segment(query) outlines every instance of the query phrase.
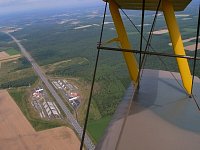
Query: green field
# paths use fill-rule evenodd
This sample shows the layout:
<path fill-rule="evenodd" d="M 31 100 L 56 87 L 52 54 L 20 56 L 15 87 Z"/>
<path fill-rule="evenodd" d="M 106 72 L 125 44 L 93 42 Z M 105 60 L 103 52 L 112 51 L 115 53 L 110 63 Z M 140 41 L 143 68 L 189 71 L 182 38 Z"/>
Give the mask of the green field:
<path fill-rule="evenodd" d="M 58 121 L 47 121 L 40 119 L 34 115 L 33 111 L 31 107 L 32 107 L 28 101 L 28 97 L 27 90 L 26 90 L 22 88 L 17 88 L 19 89 L 15 89 L 9 90 L 9 94 L 12 96 L 16 103 L 23 113 L 28 120 L 36 131 L 38 131 L 46 129 L 58 127 L 66 124 L 62 123 L 64 122 Z"/>
<path fill-rule="evenodd" d="M 15 87 L 28 86 L 34 84 L 35 82 L 38 78 L 35 74 L 31 67 L 30 69 L 30 64 L 26 64 L 28 63 L 23 59 L 25 58 L 21 58 L 15 61 L 5 62 L 1 64 L 0 75 L 0 89 L 4 88 Z"/>
<path fill-rule="evenodd" d="M 17 50 L 13 48 L 10 48 L 5 50 L 7 54 L 8 53 L 10 56 L 19 54 L 21 53 Z"/>
<path fill-rule="evenodd" d="M 92 27 L 79 30 L 74 30 L 74 25 L 69 24 L 73 22 L 69 22 L 65 24 L 56 24 L 58 20 L 63 18 L 56 18 L 56 20 L 44 22 L 43 20 L 46 17 L 44 13 L 43 19 L 33 17 L 32 20 L 36 19 L 36 22 L 29 26 L 25 26 L 22 30 L 12 33 L 17 39 L 21 41 L 24 46 L 36 61 L 41 65 L 45 72 L 49 77 L 70 78 L 76 78 L 80 79 L 86 84 L 82 86 L 90 87 L 93 74 L 96 56 L 97 52 L 96 48 L 101 28 L 100 26 L 92 26 Z M 99 86 L 93 94 L 88 129 L 89 133 L 93 137 L 96 142 L 100 139 L 111 117 L 106 117 L 113 115 L 124 94 L 124 93 L 131 81 L 129 75 L 123 56 L 121 52 L 101 51 L 95 80 L 95 85 Z M 16 65 L 15 63 L 2 64 L 0 83 L 11 80 L 12 81 L 25 78 L 33 74 L 30 64 L 23 58 L 18 60 Z M 178 71 L 177 63 L 175 58 L 170 58 L 149 56 L 144 68 L 165 70 L 170 71 Z M 149 49 L 158 52 L 173 53 L 172 47 L 167 44 L 170 43 L 169 34 L 164 34 L 162 35 L 153 35 L 151 43 L 153 49 Z M 103 10 L 100 10 L 99 16 L 88 20 L 87 15 L 91 14 L 93 10 L 88 9 L 87 11 L 81 9 L 81 13 L 77 16 L 76 12 L 70 11 L 71 16 L 65 16 L 65 19 L 69 20 L 72 18 L 80 21 L 80 25 L 96 24 L 100 25 L 102 21 L 102 17 L 98 17 L 103 14 Z M 195 36 L 197 20 L 196 18 L 191 21 L 183 21 L 182 19 L 178 19 L 178 21 L 182 35 L 182 39 L 190 38 Z M 140 35 L 127 19 L 123 17 L 130 41 L 134 49 L 139 49 L 140 44 Z M 105 42 L 117 36 L 115 31 L 110 28 L 114 28 L 113 24 L 106 24 L 104 30 L 102 42 Z M 17 49 L 15 45 L 11 42 L 11 39 L 4 34 L 0 33 L 0 48 L 11 47 Z M 159 16 L 155 26 L 155 30 L 158 30 L 167 28 L 163 15 Z M 140 25 L 141 21 L 140 11 L 133 11 L 128 14 L 132 14 L 131 18 L 136 25 Z M 152 24 L 153 18 L 153 13 L 145 15 L 145 24 Z M 82 123 L 84 118 L 85 112 L 87 105 L 87 101 L 86 101 L 81 112 L 80 110 Z M 151 26 L 144 26 L 144 35 L 147 40 L 148 35 Z M 192 9 L 190 13 L 191 17 L 197 16 L 197 12 Z M 198 64 L 197 66 L 195 75 L 200 76 L 200 68 Z M 106 21 L 112 21 L 111 15 L 107 15 Z M 193 57 L 194 52 L 185 52 Z M 86 94 L 88 97 L 90 88 L 87 88 Z M 195 41 L 190 41 L 184 45 L 192 44 Z M 107 46 L 117 47 L 116 43 Z M 160 61 L 160 59 L 165 62 L 164 66 Z M 147 45 L 145 41 L 143 41 L 143 46 Z M 193 66 L 192 61 L 190 61 L 190 65 Z M 139 59 L 139 54 L 135 56 Z M 138 30 L 142 29 L 138 26 Z M 21 21 L 20 25 L 24 23 Z M 185 12 L 179 12 L 184 14 Z"/>
<path fill-rule="evenodd" d="M 104 117 L 98 120 L 90 120 L 88 123 L 87 130 L 88 130 L 90 134 L 93 138 L 96 143 L 100 140 L 104 133 L 106 128 L 108 125 L 111 119 L 111 116 L 108 116 Z"/>
<path fill-rule="evenodd" d="M 0 32 L 0 51 L 7 51 L 7 49 L 9 54 L 10 52 L 10 56 L 11 55 L 15 54 L 13 55 L 18 54 L 19 54 L 20 51 L 16 43 L 12 42 L 12 38 L 10 37 L 6 34 L 2 32 Z"/>
<path fill-rule="evenodd" d="M 86 67 L 84 66 L 87 66 L 89 62 L 88 61 L 86 58 L 78 57 L 74 57 L 76 58 L 72 58 L 67 60 L 57 62 L 52 64 L 46 65 L 43 67 L 46 71 L 46 73 L 52 75 L 56 76 L 60 76 L 69 75 L 71 71 L 72 74 L 75 69 L 76 69 L 80 71 Z"/>
<path fill-rule="evenodd" d="M 85 82 L 87 87 L 91 85 L 96 55 L 96 44 L 99 38 L 99 34 L 100 28 L 95 27 L 82 30 L 74 30 L 70 25 L 45 24 L 36 24 L 13 34 L 19 39 L 27 39 L 22 43 L 29 51 L 34 58 L 43 68 L 48 76 L 53 77 L 67 78 L 70 77 L 78 78 Z M 97 91 L 93 93 L 93 100 L 90 113 L 90 122 L 88 126 L 88 132 L 93 137 L 96 142 L 100 139 L 106 126 L 110 119 L 105 116 L 112 116 L 114 113 L 123 96 L 125 91 L 130 83 L 129 73 L 121 52 L 100 51 L 100 55 L 95 82 L 99 87 Z M 161 58 L 167 65 L 167 69 L 156 56 L 152 56 L 147 58 L 147 62 L 144 68 L 149 68 L 165 70 L 177 71 L 178 69 L 176 61 L 174 58 Z M 170 41 L 168 33 L 163 35 L 153 36 L 152 41 L 152 46 L 156 52 L 162 52 L 173 53 L 172 47 L 167 45 Z M 127 30 L 130 34 L 128 35 L 131 43 L 134 49 L 139 49 L 140 34 L 126 21 Z M 103 40 L 104 42 L 116 37 L 116 32 L 110 29 L 114 24 L 105 25 Z M 189 37 L 193 37 L 193 30 L 183 29 L 190 27 L 190 23 L 186 24 L 181 24 L 181 30 L 184 34 L 187 30 L 187 34 L 184 35 L 184 39 Z M 101 18 L 96 19 L 86 20 L 84 15 L 77 19 L 84 23 L 88 24 L 99 23 Z M 164 20 L 160 19 L 155 26 L 155 30 L 159 30 L 166 26 Z M 81 123 L 81 125 L 85 117 L 83 114 L 85 114 L 86 106 L 79 111 Z M 150 29 L 150 25 L 144 28 L 146 40 L 148 37 L 148 33 Z M 145 22 L 152 24 L 152 17 L 146 17 Z M 140 16 L 134 18 L 135 24 L 140 24 Z M 105 46 L 115 46 L 118 44 L 113 44 Z M 110 17 L 105 21 L 112 21 Z M 86 95 L 88 95 L 90 87 L 89 87 Z M 139 55 L 135 56 L 139 58 Z"/>

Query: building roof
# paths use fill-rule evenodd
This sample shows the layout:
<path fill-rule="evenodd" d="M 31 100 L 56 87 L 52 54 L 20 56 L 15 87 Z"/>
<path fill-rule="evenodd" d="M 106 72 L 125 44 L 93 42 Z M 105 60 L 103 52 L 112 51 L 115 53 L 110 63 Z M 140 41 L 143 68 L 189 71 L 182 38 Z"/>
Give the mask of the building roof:
<path fill-rule="evenodd" d="M 114 0 L 119 6 L 120 8 L 124 9 L 141 10 L 142 8 L 142 6 L 143 0 Z M 171 1 L 173 4 L 175 12 L 176 11 L 180 11 L 184 10 L 187 6 L 192 0 L 168 0 Z M 145 10 L 156 10 L 159 2 L 159 0 L 145 0 Z M 160 10 L 162 10 L 162 7 L 160 7 Z M 103 0 L 105 1 L 107 0 Z"/>

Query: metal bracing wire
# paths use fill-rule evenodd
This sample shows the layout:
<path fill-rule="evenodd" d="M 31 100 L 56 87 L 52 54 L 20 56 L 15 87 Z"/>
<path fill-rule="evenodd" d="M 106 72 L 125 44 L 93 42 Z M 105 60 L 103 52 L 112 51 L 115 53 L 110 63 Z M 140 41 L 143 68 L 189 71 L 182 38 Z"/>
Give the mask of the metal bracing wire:
<path fill-rule="evenodd" d="M 192 99 L 193 98 L 198 109 L 200 112 L 200 107 L 194 95 L 193 95 L 194 81 L 195 71 L 196 67 L 197 53 L 198 46 L 199 36 L 200 21 L 200 4 L 199 7 L 199 12 L 198 17 L 197 30 L 196 41 L 195 54 L 194 59 L 195 57 L 193 65 L 193 70 L 192 85 L 191 91 L 192 95 Z"/>
<path fill-rule="evenodd" d="M 145 8 L 145 0 L 143 0 L 142 7 L 142 14 L 141 25 L 140 40 L 140 51 L 139 55 L 140 53 L 139 60 L 139 71 L 137 80 L 138 84 L 137 85 L 137 89 L 139 89 L 140 85 L 140 75 L 142 67 L 142 55 L 141 51 L 142 53 L 143 41 L 143 37 L 144 23 Z"/>
<path fill-rule="evenodd" d="M 149 36 L 146 44 L 145 51 L 145 52 L 149 50 L 149 48 L 151 41 L 152 37 L 156 22 L 158 13 L 161 3 L 162 0 L 159 0 L 158 6 L 157 7 L 156 12 L 154 16 L 153 22 L 151 27 Z M 142 69 L 143 69 L 144 69 L 145 63 L 146 63 L 147 55 L 144 54 L 142 60 Z M 140 78 L 142 77 L 143 71 L 143 70 L 142 71 Z"/>
<path fill-rule="evenodd" d="M 199 35 L 200 21 L 200 4 L 199 6 L 199 13 L 198 18 L 197 29 L 196 42 L 195 53 L 194 57 L 195 57 L 193 65 L 193 71 L 192 84 L 191 93 L 193 93 L 193 88 L 194 84 L 193 86 L 194 82 L 194 79 L 196 66 L 196 62 L 197 58 L 196 60 L 197 56 L 197 51 L 198 47 Z"/>
<path fill-rule="evenodd" d="M 167 66 L 164 61 L 160 58 L 160 56 L 175 57 L 183 58 L 190 59 L 188 60 L 192 59 L 194 60 L 193 69 L 193 75 L 192 84 L 192 88 L 193 90 L 193 85 L 195 72 L 196 64 L 196 60 L 200 60 L 200 58 L 197 57 L 198 42 L 199 32 L 200 20 L 199 22 L 200 18 L 199 20 L 200 17 L 198 17 L 197 34 L 196 42 L 195 55 L 194 57 L 188 56 L 174 55 L 174 56 L 170 54 L 160 53 L 161 54 L 157 53 L 150 52 L 150 54 L 146 53 L 146 49 L 145 47 L 145 51 L 141 52 L 148 55 L 154 55 L 158 56 L 158 57 L 161 62 L 165 67 L 168 71 L 169 70 Z M 143 37 L 146 42 L 147 42 L 146 47 L 151 48 L 153 52 L 154 50 L 150 43 L 151 43 L 151 39 L 152 37 L 151 32 L 150 30 L 150 34 L 148 39 L 147 41 L 143 35 Z M 140 34 L 141 34 L 139 30 L 127 14 L 121 9 L 124 14 L 135 28 Z M 171 71 L 169 71 L 178 84 L 178 85 L 184 89 L 184 88 L 179 82 Z M 198 109 L 200 112 L 200 107 L 195 98 L 193 94 L 190 96 L 193 98 Z M 154 19 L 151 30 L 153 30 L 154 29 L 154 25 L 156 21 L 157 16 L 156 14 L 154 18 Z M 160 6 L 161 0 L 160 0 L 157 8 L 156 13 L 157 14 Z M 200 14 L 200 5 L 199 7 L 199 16 Z M 135 50 L 135 53 L 137 53 L 136 51 L 138 50 Z M 145 58 L 145 55 L 143 55 L 144 57 L 142 58 Z M 139 51 L 138 52 L 139 54 Z M 144 64 L 143 65 L 144 67 Z M 141 75 L 142 77 L 142 74 Z"/>
<path fill-rule="evenodd" d="M 165 62 L 158 56 L 157 56 L 160 61 L 164 66 L 166 70 L 168 70 L 172 76 L 176 81 L 179 86 L 183 89 L 184 89 L 184 88 L 178 80 L 171 71 L 169 71 L 169 69 Z M 140 32 L 136 25 L 134 23 L 126 13 L 123 9 L 120 8 L 122 12 L 127 18 L 133 26 L 137 31 L 140 35 Z M 150 43 L 149 42 L 149 46 L 153 52 L 154 51 L 155 51 L 153 47 L 152 47 Z M 147 42 L 147 40 L 143 35 L 143 39 Z"/>
<path fill-rule="evenodd" d="M 89 100 L 87 108 L 86 116 L 85 120 L 84 127 L 81 140 L 80 150 L 82 150 L 83 149 L 85 136 L 87 125 L 89 114 L 90 108 L 92 97 L 94 85 L 96 74 L 98 63 L 100 51 L 100 49 L 98 49 L 96 59 L 94 71 L 93 75 L 91 88 L 90 93 Z M 104 14 L 103 18 L 101 31 L 100 35 L 99 44 L 101 44 L 102 40 L 103 33 L 104 27 L 105 18 L 107 9 L 107 0 L 105 6 L 104 10 Z"/>
<path fill-rule="evenodd" d="M 104 11 L 104 15 L 102 25 L 99 43 L 97 47 L 98 50 L 97 53 L 95 65 L 92 82 L 89 99 L 84 126 L 81 142 L 80 149 L 81 150 L 83 149 L 84 141 L 87 125 L 89 114 L 90 107 L 91 103 L 93 90 L 94 84 L 97 68 L 99 58 L 100 50 L 106 50 L 121 51 L 126 52 L 139 53 L 140 55 L 139 73 L 138 76 L 140 76 L 140 72 L 145 63 L 145 59 L 146 55 L 154 55 L 158 56 L 159 59 L 167 69 L 168 70 L 167 66 L 164 62 L 159 56 L 176 57 L 188 59 L 194 59 L 193 75 L 193 79 L 194 81 L 194 77 L 196 62 L 196 60 L 200 60 L 200 58 L 197 57 L 197 51 L 198 41 L 198 37 L 196 43 L 195 55 L 194 57 L 181 55 L 176 55 L 163 53 L 153 52 L 148 52 L 146 51 L 150 48 L 149 47 L 153 50 L 154 50 L 152 46 L 151 45 L 151 41 L 152 35 L 155 25 L 158 12 L 160 6 L 161 0 L 159 2 L 151 29 L 148 39 L 147 41 L 143 35 L 144 21 L 144 16 L 145 0 L 143 0 L 142 13 L 141 33 L 136 26 L 127 14 L 120 8 L 121 10 L 128 19 L 140 34 L 140 50 L 121 49 L 117 48 L 101 47 L 102 39 L 103 32 L 105 19 L 107 7 L 107 0 L 106 2 Z M 147 42 L 146 46 L 145 51 L 142 51 L 142 47 L 143 39 Z M 200 107 L 198 104 L 193 94 L 192 97 L 194 100 L 194 101 L 200 111 Z M 179 85 L 183 88 L 171 71 L 170 72 Z M 198 20 L 197 37 L 199 36 L 199 18 Z M 200 11 L 200 5 L 199 7 L 199 13 Z M 144 54 L 142 59 L 142 54 Z M 139 78 L 138 82 L 140 80 Z"/>
<path fill-rule="evenodd" d="M 117 48 L 107 47 L 99 46 L 96 48 L 103 50 L 113 51 L 124 52 L 128 52 L 137 54 L 141 53 L 144 54 L 152 56 L 151 55 L 162 57 L 162 56 L 165 57 L 180 58 L 184 58 L 190 60 L 195 60 L 193 59 L 200 60 L 200 57 L 196 57 L 196 58 L 192 56 L 178 55 L 177 54 L 163 53 L 152 51 L 142 51 L 134 49 L 129 49 Z"/>

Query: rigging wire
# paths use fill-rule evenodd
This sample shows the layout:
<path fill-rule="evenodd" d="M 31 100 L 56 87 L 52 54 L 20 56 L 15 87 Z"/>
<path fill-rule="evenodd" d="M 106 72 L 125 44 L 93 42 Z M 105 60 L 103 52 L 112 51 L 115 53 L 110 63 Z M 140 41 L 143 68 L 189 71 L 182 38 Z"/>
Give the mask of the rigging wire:
<path fill-rule="evenodd" d="M 152 50 L 154 50 L 152 46 L 151 45 L 152 33 L 153 33 L 156 21 L 158 12 L 160 6 L 161 0 L 160 0 L 157 8 L 153 23 L 151 29 L 148 39 L 147 41 L 143 35 L 143 27 L 144 19 L 143 21 L 144 17 L 142 20 L 143 20 L 142 22 L 142 26 L 141 33 L 132 21 L 124 11 L 124 10 L 120 8 L 121 10 L 124 14 L 130 21 L 136 29 L 141 35 L 140 51 L 141 53 L 142 46 L 142 39 L 143 39 L 147 42 L 145 50 L 146 53 L 147 49 L 148 51 L 150 46 Z M 126 121 L 131 108 L 131 105 L 133 101 L 131 101 L 131 104 L 130 102 L 129 107 L 127 113 L 123 122 L 122 129 L 121 131 L 122 131 L 125 125 L 125 123 Z M 198 109 L 200 112 L 200 107 L 194 95 L 192 95 L 192 99 L 193 98 Z M 142 64 L 143 66 L 141 67 L 144 67 L 146 61 L 146 57 L 144 53 L 142 60 Z M 168 68 L 164 61 L 158 56 L 157 56 L 161 62 L 165 67 L 168 71 Z M 169 71 L 174 78 L 180 86 L 181 87 L 184 89 L 182 85 L 181 85 L 177 79 L 171 71 Z M 117 142 L 116 148 L 117 150 L 118 146 L 122 133 L 123 132 L 120 132 L 119 138 Z M 136 89 L 133 95 L 134 98 L 137 94 L 137 91 Z M 141 54 L 140 52 L 140 66 L 141 64 Z M 195 54 L 195 63 L 196 63 L 197 54 L 196 56 Z M 199 35 L 199 29 L 198 27 L 198 32 L 197 32 Z M 193 71 L 195 70 L 195 66 L 194 64 L 194 68 Z M 194 77 L 194 72 L 193 74 L 193 79 Z M 143 4 L 143 9 L 144 7 L 144 3 Z M 197 46 L 196 44 L 196 48 L 197 50 Z M 146 1 L 144 0 L 143 0 L 143 2 Z M 199 23 L 198 26 L 199 28 Z M 200 12 L 200 9 L 199 10 Z M 197 43 L 198 45 L 198 42 Z"/>
<path fill-rule="evenodd" d="M 137 89 L 141 88 L 140 87 L 140 75 L 142 67 L 142 55 L 141 51 L 142 53 L 143 41 L 143 37 L 144 23 L 145 8 L 145 0 L 143 0 L 142 7 L 142 16 L 141 25 L 140 40 L 140 49 L 139 64 L 139 71 L 137 79 L 138 84 L 137 85 Z"/>
<path fill-rule="evenodd" d="M 148 40 L 143 36 L 144 40 L 147 42 L 146 46 L 145 51 L 147 51 L 149 47 L 154 51 L 153 47 L 151 45 L 151 40 L 152 36 L 151 31 L 155 30 L 154 29 L 157 16 L 158 11 L 160 6 L 161 0 L 160 0 L 158 5 L 154 19 L 150 33 Z M 194 59 L 193 70 L 192 89 L 193 88 L 194 78 L 195 70 L 196 66 L 197 54 L 198 43 L 199 31 L 200 22 L 200 18 L 199 16 L 198 19 L 197 31 L 196 46 Z M 141 34 L 139 30 L 134 23 L 130 18 L 125 12 L 122 8 L 121 10 L 123 13 L 135 28 L 135 29 Z M 180 84 L 178 80 L 175 76 L 171 71 L 169 71 L 170 73 L 176 81 L 181 88 L 184 89 L 184 87 Z M 193 98 L 198 109 L 200 112 L 200 105 L 198 104 L 196 99 L 192 93 L 191 97 Z M 157 56 L 161 62 L 165 67 L 168 71 L 169 70 L 165 62 L 158 56 Z M 143 67 L 144 67 L 146 59 L 145 60 L 145 55 L 143 55 L 143 60 L 144 62 Z M 199 6 L 199 15 L 200 17 L 200 4 Z M 141 77 L 143 73 L 143 68 L 142 70 L 142 72 Z"/>
<path fill-rule="evenodd" d="M 192 95 L 191 95 L 194 100 L 197 107 L 200 112 L 200 107 L 194 95 L 193 95 L 194 81 L 195 71 L 196 67 L 196 63 L 197 53 L 198 45 L 199 35 L 200 21 L 200 4 L 199 6 L 199 10 L 198 19 L 197 30 L 196 41 L 195 54 L 194 58 L 195 57 L 193 65 L 193 73 L 192 82 L 192 86 L 191 91 Z"/>
<path fill-rule="evenodd" d="M 153 47 L 151 45 L 152 32 L 154 29 L 155 24 L 157 16 L 157 13 L 159 9 L 161 0 L 160 0 L 156 12 L 153 23 L 150 33 L 148 40 L 147 41 L 143 35 L 143 37 L 146 42 L 147 42 L 145 50 L 146 52 L 150 46 L 153 52 L 154 51 Z M 117 142 L 117 147 L 118 147 L 120 139 L 121 139 L 122 131 L 124 127 L 129 113 L 131 108 L 131 104 L 134 102 L 132 100 L 131 103 L 130 102 L 129 107 L 124 120 L 123 123 L 122 128 L 120 132 L 119 138 Z M 121 10 L 128 19 L 140 34 L 141 34 L 137 27 L 136 26 L 126 13 L 125 13 L 123 9 L 121 9 Z M 198 104 L 196 99 L 194 95 L 192 95 L 192 99 L 193 98 L 198 109 L 200 112 L 200 106 Z M 178 81 L 174 75 L 171 71 L 169 71 L 174 78 L 180 86 L 184 89 L 180 83 Z M 168 71 L 168 68 L 163 60 L 158 56 L 157 56 L 159 59 L 167 69 Z M 133 100 L 134 98 L 137 94 L 137 93 L 136 89 L 133 95 Z M 143 56 L 143 61 L 146 61 L 144 60 L 145 56 L 145 53 Z M 196 48 L 197 50 L 197 46 L 196 44 Z M 197 58 L 196 54 L 195 57 Z M 198 34 L 197 38 L 199 36 Z M 194 68 L 193 72 L 195 70 Z M 198 29 L 198 31 L 197 34 L 199 31 Z M 200 7 L 199 10 L 200 11 Z M 198 13 L 200 14 L 200 12 Z M 198 26 L 199 28 L 199 25 Z M 198 45 L 198 42 L 197 43 Z M 196 59 L 195 60 L 196 62 Z M 193 74 L 194 76 L 194 73 Z"/>
<path fill-rule="evenodd" d="M 145 51 L 145 52 L 149 50 L 149 46 L 151 46 L 149 44 L 151 43 L 152 37 L 156 22 L 158 13 L 160 6 L 162 0 L 159 0 L 159 1 L 156 11 L 153 21 L 150 31 L 150 33 L 146 44 Z M 144 54 L 142 60 L 142 70 L 141 77 L 140 77 L 141 79 L 144 70 L 145 62 L 146 64 L 147 55 Z"/>
<path fill-rule="evenodd" d="M 159 56 L 164 57 L 162 56 L 169 57 L 178 58 L 182 58 L 190 60 L 194 60 L 195 58 L 195 57 L 183 55 L 180 55 L 168 53 L 163 53 L 152 51 L 142 51 L 140 52 L 140 50 L 132 49 L 117 48 L 109 47 L 99 46 L 101 47 L 96 47 L 102 50 L 116 51 L 119 52 L 128 52 L 138 54 L 140 53 L 153 56 Z M 200 57 L 196 57 L 196 60 L 200 60 Z"/>
<path fill-rule="evenodd" d="M 122 8 L 121 10 L 123 13 L 135 28 L 140 34 L 140 32 L 139 30 L 134 23 L 130 18 L 125 12 Z M 149 49 L 149 46 L 152 50 L 153 52 L 154 50 L 154 49 L 151 45 L 151 39 L 149 42 L 150 34 L 148 40 L 143 36 L 143 39 L 147 42 L 146 46 L 148 46 Z M 176 81 L 181 88 L 184 89 L 184 87 L 180 84 L 178 80 L 175 76 L 171 71 L 169 71 L 170 73 Z M 166 64 L 160 57 L 161 56 L 157 56 L 158 58 L 164 66 L 166 69 L 166 70 L 170 70 L 169 69 Z M 195 95 L 191 95 L 194 100 L 197 107 L 200 112 L 200 107 L 198 103 L 197 102 L 197 101 L 194 96 Z M 193 68 L 193 79 L 194 81 L 194 76 L 195 68 L 194 66 Z M 198 36 L 197 34 L 197 38 L 199 35 L 199 28 L 198 28 L 197 32 Z M 159 5 L 161 4 L 158 4 L 158 9 L 157 7 L 156 13 L 159 9 Z M 153 20 L 154 25 L 156 21 L 156 20 L 155 16 L 154 18 L 155 22 Z M 196 60 L 198 59 L 195 59 L 195 65 L 196 67 Z M 199 27 L 200 25 L 199 26 L 199 22 L 198 20 L 198 27 Z M 196 44 L 196 48 L 198 45 L 199 44 Z M 194 56 L 197 58 L 197 55 Z M 143 71 L 142 69 L 142 73 L 143 75 Z M 161 0 L 158 2 L 160 3 Z M 154 30 L 154 28 L 151 29 Z M 200 19 L 198 19 L 199 21 L 200 20 Z M 152 39 L 152 34 L 151 37 Z M 146 47 L 145 49 L 146 52 Z M 151 31 L 150 32 L 151 34 Z M 198 38 L 197 39 L 198 41 Z"/>
<path fill-rule="evenodd" d="M 122 12 L 127 18 L 133 26 L 137 31 L 139 33 L 140 33 L 139 29 L 137 27 L 134 23 L 126 13 L 123 9 L 120 8 L 120 9 Z M 175 76 L 171 71 L 169 71 L 172 76 L 176 81 L 179 86 L 183 89 L 185 90 L 185 89 L 178 80 Z M 157 56 L 160 61 L 164 66 L 166 70 L 170 70 L 169 69 L 166 63 L 158 56 Z M 149 42 L 149 47 L 153 50 L 151 51 L 155 51 L 151 44 Z M 143 35 L 143 39 L 147 42 L 147 40 Z"/>
<path fill-rule="evenodd" d="M 132 21 L 130 18 L 130 20 L 136 28 L 140 34 L 141 35 L 140 38 L 140 51 L 139 66 L 139 71 L 137 79 L 138 83 L 136 88 L 135 89 L 132 99 L 129 104 L 128 106 L 128 110 L 127 111 L 124 119 L 123 122 L 120 133 L 119 137 L 117 141 L 116 148 L 114 148 L 118 150 L 119 143 L 122 136 L 122 132 L 125 126 L 127 118 L 130 112 L 131 106 L 137 94 L 136 94 L 139 88 L 140 84 L 140 73 L 141 69 L 142 57 L 141 58 L 142 54 L 142 44 L 144 36 L 143 35 L 144 19 L 144 14 L 145 10 L 144 12 L 145 6 L 145 0 L 143 0 L 142 9 L 142 13 L 141 28 L 141 34 L 140 32 Z M 127 14 L 119 7 L 125 15 L 129 18 Z"/>
<path fill-rule="evenodd" d="M 80 150 L 82 150 L 84 145 L 84 140 L 86 131 L 87 125 L 89 114 L 90 108 L 92 97 L 94 85 L 96 74 L 98 63 L 100 51 L 100 49 L 98 49 L 96 59 L 95 66 L 93 74 L 92 83 L 90 93 L 88 105 L 86 115 L 84 126 L 84 127 L 81 140 Z M 107 0 L 105 6 L 104 10 L 104 14 L 103 18 L 101 31 L 100 35 L 99 44 L 100 45 L 102 41 L 103 32 L 104 28 L 105 16 L 106 18 L 107 4 L 108 3 Z"/>
<path fill-rule="evenodd" d="M 192 94 L 191 96 L 193 99 L 199 111 L 200 111 L 200 107 L 194 95 Z"/>
<path fill-rule="evenodd" d="M 100 37 L 98 49 L 96 58 L 95 67 L 93 75 L 92 83 L 91 87 L 89 100 L 86 114 L 86 118 L 85 120 L 83 132 L 81 141 L 80 150 L 82 150 L 84 143 L 84 141 L 86 130 L 89 114 L 90 106 L 91 103 L 93 90 L 96 73 L 99 58 L 100 50 L 100 45 L 102 41 L 102 37 L 103 33 L 105 19 L 107 7 L 107 0 L 106 2 L 104 12 L 103 22 L 102 25 Z M 140 51 L 142 51 L 142 47 L 143 39 L 147 42 L 145 50 L 146 52 L 150 46 L 153 51 L 153 49 L 150 43 L 151 43 L 152 34 L 154 29 L 157 16 L 161 0 L 159 2 L 154 19 L 151 30 L 149 36 L 148 40 L 147 41 L 143 35 L 144 19 L 144 14 L 145 0 L 143 0 L 142 17 L 142 23 L 141 32 L 140 32 L 132 21 L 124 11 L 120 8 L 125 15 L 130 21 L 136 29 L 140 34 L 141 35 L 140 44 Z M 141 68 L 144 66 L 145 62 L 145 56 L 144 54 L 142 59 L 141 55 L 142 56 L 140 52 L 140 62 L 139 69 L 139 73 L 138 77 L 140 74 Z M 196 42 L 195 59 L 197 56 L 197 51 L 198 41 L 198 37 Z M 196 59 L 194 60 L 193 75 L 193 81 L 194 79 L 194 75 L 196 63 Z M 200 110 L 200 107 L 197 102 L 193 94 L 192 96 L 193 98 L 199 110 Z M 183 88 L 175 77 L 171 71 L 170 72 L 180 86 Z M 199 34 L 199 18 L 198 20 L 198 25 L 197 38 Z M 167 68 L 166 64 L 161 60 L 159 56 L 158 57 L 165 67 Z M 200 6 L 199 8 L 199 13 L 200 11 Z"/>
<path fill-rule="evenodd" d="M 193 65 L 193 71 L 192 84 L 191 93 L 193 93 L 194 80 L 196 65 L 197 51 L 198 47 L 199 35 L 200 21 L 200 4 L 199 6 L 199 11 L 198 20 L 197 29 L 196 42 L 195 53 L 194 57 L 195 57 Z"/>

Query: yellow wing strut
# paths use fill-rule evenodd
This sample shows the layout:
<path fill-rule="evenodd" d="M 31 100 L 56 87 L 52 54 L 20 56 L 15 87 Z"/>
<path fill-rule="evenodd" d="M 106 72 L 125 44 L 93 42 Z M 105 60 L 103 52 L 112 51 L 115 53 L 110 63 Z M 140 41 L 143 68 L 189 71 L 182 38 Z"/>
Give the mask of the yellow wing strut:
<path fill-rule="evenodd" d="M 163 11 L 168 28 L 171 40 L 175 54 L 180 55 L 185 55 L 185 52 L 181 36 L 178 25 L 176 20 L 172 3 L 167 0 L 163 0 L 162 3 L 162 5 Z M 188 62 L 188 60 L 184 58 L 176 58 L 181 76 L 184 88 L 185 88 L 188 94 L 191 94 L 192 82 L 192 78 Z"/>
<path fill-rule="evenodd" d="M 177 22 L 175 17 L 173 3 L 172 5 L 172 1 L 166 0 L 162 0 L 162 6 L 161 10 L 163 11 L 167 25 L 169 32 L 174 51 L 176 55 L 185 55 L 185 52 L 181 36 Z M 114 23 L 118 35 L 118 39 L 122 49 L 131 49 L 131 45 L 130 45 L 126 31 L 119 12 L 119 8 L 115 1 L 116 0 L 109 0 L 109 4 L 110 10 Z M 192 77 L 187 59 L 183 58 L 176 58 L 181 76 L 184 88 L 185 88 L 188 94 L 191 94 L 192 84 Z M 124 57 L 127 65 L 128 67 L 129 73 L 134 84 L 138 84 L 138 65 L 135 57 L 134 54 L 127 52 L 123 52 Z"/>
<path fill-rule="evenodd" d="M 131 49 L 131 44 L 129 42 L 127 34 L 119 12 L 119 8 L 116 3 L 112 0 L 109 0 L 109 6 L 110 10 L 113 20 L 118 36 L 118 39 L 121 46 L 121 48 L 127 49 Z M 127 52 L 123 52 L 123 53 L 126 63 L 128 67 L 129 73 L 134 84 L 137 84 L 138 74 L 138 67 L 136 59 L 134 55 L 134 54 Z"/>

